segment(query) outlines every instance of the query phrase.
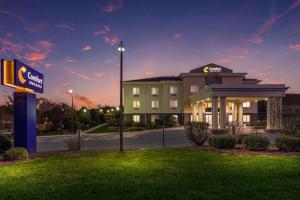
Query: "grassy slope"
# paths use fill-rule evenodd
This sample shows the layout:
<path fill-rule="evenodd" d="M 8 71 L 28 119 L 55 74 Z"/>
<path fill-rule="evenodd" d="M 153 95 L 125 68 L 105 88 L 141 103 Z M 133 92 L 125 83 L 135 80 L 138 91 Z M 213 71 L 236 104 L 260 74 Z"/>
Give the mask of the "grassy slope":
<path fill-rule="evenodd" d="M 223 155 L 217 153 L 175 149 L 167 150 L 146 150 L 127 152 L 123 154 L 117 153 L 86 153 L 52 156 L 0 168 L 0 199 L 86 199 L 203 199 L 207 200 L 214 199 L 286 199 L 293 200 L 300 196 L 300 157 L 260 156 L 245 156 Z"/>

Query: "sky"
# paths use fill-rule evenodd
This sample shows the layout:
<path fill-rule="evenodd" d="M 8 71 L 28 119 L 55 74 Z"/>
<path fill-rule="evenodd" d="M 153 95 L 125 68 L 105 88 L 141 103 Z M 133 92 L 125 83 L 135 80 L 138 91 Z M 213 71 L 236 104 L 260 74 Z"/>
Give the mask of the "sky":
<path fill-rule="evenodd" d="M 74 91 L 75 102 L 76 106 L 118 105 L 119 97 L 119 53 L 116 48 L 121 39 L 127 47 L 124 56 L 124 80 L 158 76 L 176 76 L 181 73 L 209 63 L 215 63 L 232 69 L 236 72 L 248 72 L 247 77 L 260 79 L 265 83 L 286 83 L 290 88 L 289 93 L 300 93 L 300 0 L 177 0 L 79 0 L 75 1 L 67 0 L 54 1 L 44 0 L 0 0 L 0 57 L 4 59 L 17 59 L 35 68 L 44 74 L 44 94 L 38 94 L 38 97 L 46 97 L 54 101 L 70 103 L 69 88 Z M 14 90 L 0 85 L 0 105 L 5 97 L 12 94 Z"/>

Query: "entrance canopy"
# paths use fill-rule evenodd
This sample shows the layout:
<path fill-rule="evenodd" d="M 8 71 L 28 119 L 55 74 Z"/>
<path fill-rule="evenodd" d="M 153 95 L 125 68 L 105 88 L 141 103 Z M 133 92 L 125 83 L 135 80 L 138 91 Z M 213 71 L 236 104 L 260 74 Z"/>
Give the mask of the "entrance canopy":
<path fill-rule="evenodd" d="M 262 98 L 271 97 L 280 97 L 284 96 L 286 91 L 289 88 L 282 84 L 212 84 L 204 89 L 190 96 L 191 100 L 192 103 L 196 103 L 202 100 L 213 97 L 248 97 L 253 98 L 258 97 Z"/>
<path fill-rule="evenodd" d="M 243 122 L 244 115 L 243 114 L 243 101 L 255 101 L 263 99 L 267 100 L 267 129 L 273 129 L 278 128 L 281 121 L 282 105 L 282 101 L 281 97 L 285 95 L 285 93 L 288 88 L 283 84 L 213 84 L 190 96 L 193 110 L 192 113 L 192 119 L 196 121 L 204 121 L 205 108 L 211 108 L 212 126 L 213 129 L 224 128 L 229 118 L 228 114 L 230 114 L 231 121 Z"/>

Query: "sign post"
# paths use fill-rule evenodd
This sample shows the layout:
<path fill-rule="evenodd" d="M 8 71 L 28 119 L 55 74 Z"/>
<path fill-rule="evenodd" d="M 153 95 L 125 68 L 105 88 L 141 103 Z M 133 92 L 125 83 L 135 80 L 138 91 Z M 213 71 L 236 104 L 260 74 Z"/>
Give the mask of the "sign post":
<path fill-rule="evenodd" d="M 25 147 L 30 154 L 36 152 L 36 96 L 34 92 L 43 93 L 43 84 L 44 80 L 42 74 L 34 69 L 17 60 L 5 60 L 1 59 L 1 84 L 7 86 L 15 88 L 17 92 L 14 92 L 14 147 Z"/>

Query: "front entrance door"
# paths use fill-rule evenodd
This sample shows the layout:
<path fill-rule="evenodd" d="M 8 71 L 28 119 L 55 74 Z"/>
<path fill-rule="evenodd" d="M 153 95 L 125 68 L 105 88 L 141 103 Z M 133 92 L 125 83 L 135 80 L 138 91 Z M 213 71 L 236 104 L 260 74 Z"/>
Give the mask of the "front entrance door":
<path fill-rule="evenodd" d="M 210 114 L 205 114 L 205 122 L 209 124 L 211 127 L 212 123 L 212 115 Z"/>

